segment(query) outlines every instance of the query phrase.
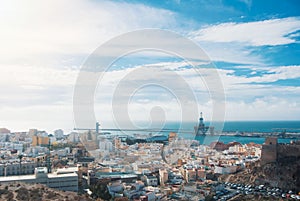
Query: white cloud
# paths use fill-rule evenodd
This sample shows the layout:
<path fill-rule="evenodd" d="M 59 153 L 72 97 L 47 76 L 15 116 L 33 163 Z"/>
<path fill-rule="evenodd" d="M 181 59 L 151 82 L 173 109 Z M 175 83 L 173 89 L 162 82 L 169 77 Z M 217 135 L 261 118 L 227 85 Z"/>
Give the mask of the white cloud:
<path fill-rule="evenodd" d="M 300 66 L 296 65 L 292 65 L 294 66 L 284 66 L 264 67 L 248 67 L 251 69 L 256 70 L 258 69 L 263 72 L 263 75 L 259 76 L 259 75 L 255 76 L 247 77 L 247 75 L 243 75 L 239 76 L 229 75 L 233 72 L 228 71 L 224 71 L 228 74 L 227 76 L 231 79 L 225 80 L 226 84 L 232 85 L 239 84 L 243 84 L 256 83 L 260 84 L 272 82 L 275 82 L 279 80 L 291 79 L 300 78 Z M 241 86 L 236 86 L 239 87 Z"/>
<path fill-rule="evenodd" d="M 0 91 L 2 95 L 0 99 L 1 126 L 19 130 L 37 126 L 42 129 L 49 130 L 60 127 L 68 130 L 73 127 L 72 98 L 74 84 L 84 57 L 104 42 L 122 33 L 143 28 L 166 28 L 171 29 L 177 25 L 176 14 L 167 10 L 154 8 L 139 4 L 131 4 L 122 2 L 102 1 L 44 1 L 33 0 L 25 2 L 11 1 L 0 1 L 0 23 L 1 27 L 0 38 Z M 244 46 L 276 45 L 287 44 L 295 42 L 293 32 L 299 30 L 300 20 L 296 18 L 286 18 L 246 23 L 228 23 L 206 27 L 190 34 L 193 39 L 197 40 L 202 48 L 207 51 L 213 60 L 252 64 L 261 64 L 262 60 L 259 56 L 251 55 L 251 51 Z M 277 111 L 283 111 L 286 106 L 291 119 L 299 118 L 299 99 L 300 87 L 277 87 L 262 85 L 249 85 L 250 82 L 264 83 L 276 81 L 280 79 L 290 79 L 299 77 L 299 66 L 283 66 L 264 70 L 269 73 L 262 76 L 246 77 L 233 75 L 231 70 L 219 70 L 227 95 L 231 99 L 227 102 L 229 119 L 245 119 L 254 118 L 258 110 L 262 119 L 272 119 Z M 127 90 L 131 89 L 136 83 L 140 86 L 146 82 L 159 82 L 177 87 L 176 96 L 186 96 L 187 89 L 193 91 L 200 103 L 197 107 L 206 113 L 206 120 L 210 117 L 212 103 L 205 84 L 199 75 L 195 73 L 193 69 L 179 67 L 186 66 L 185 62 L 163 62 L 148 65 L 134 66 L 129 69 L 123 69 L 107 72 L 97 90 L 95 109 L 100 122 L 113 121 L 111 106 L 112 95 L 118 83 L 128 75 L 133 74 L 122 87 Z M 194 103 L 186 102 L 184 106 L 178 104 L 173 96 L 164 94 L 154 90 L 141 90 L 136 99 L 130 103 L 131 118 L 135 120 L 140 119 L 148 119 L 152 108 L 156 106 L 161 106 L 165 110 L 167 120 L 175 120 L 180 118 L 181 109 L 189 106 Z M 143 77 L 144 71 L 136 71 L 143 67 L 156 68 L 161 70 Z M 201 69 L 201 75 L 213 81 L 213 76 L 210 69 Z M 194 115 L 196 111 L 189 111 L 189 120 L 198 119 L 198 114 Z M 179 82 L 170 75 L 178 75 L 183 77 L 183 81 Z M 174 47 L 182 49 L 180 45 L 173 41 Z M 165 40 L 160 42 L 170 45 L 170 41 Z M 290 98 L 278 98 L 283 94 Z M 245 110 L 245 115 L 236 112 Z M 149 53 L 149 57 L 158 55 Z M 68 65 L 74 62 L 74 67 Z M 173 72 L 166 72 L 169 68 Z"/>
<path fill-rule="evenodd" d="M 0 86 L 8 86 L 6 87 L 20 86 L 28 89 L 31 88 L 42 89 L 42 87 L 63 86 L 69 86 L 74 85 L 77 75 L 79 71 L 71 68 L 63 67 L 59 68 L 53 67 L 35 66 L 31 65 L 1 65 L 0 63 L 1 77 L 0 82 Z"/>
<path fill-rule="evenodd" d="M 198 119 L 198 112 L 203 111 L 208 122 L 211 117 L 212 109 L 212 100 L 204 82 L 203 78 L 213 79 L 211 69 L 201 69 L 201 78 L 193 68 L 180 68 L 187 65 L 185 62 L 161 62 L 147 65 L 143 65 L 107 72 L 99 83 L 95 98 L 95 105 L 96 119 L 100 121 L 104 127 L 115 126 L 111 124 L 114 120 L 112 109 L 116 103 L 121 103 L 126 105 L 119 105 L 116 111 L 123 112 L 122 107 L 128 107 L 130 117 L 134 123 L 140 120 L 149 121 L 151 116 L 151 109 L 158 107 L 163 109 L 164 118 L 169 121 L 181 120 L 183 110 L 190 114 L 182 120 L 191 121 Z M 15 69 L 4 71 L 7 79 L 0 82 L 2 91 L 6 96 L 0 99 L 5 103 L 1 108 L 2 124 L 8 127 L 22 129 L 37 126 L 47 129 L 61 127 L 69 131 L 73 126 L 70 120 L 72 116 L 72 100 L 73 86 L 77 71 L 45 68 L 45 72 L 37 70 L 40 68 L 29 67 L 31 69 Z M 227 119 L 232 120 L 278 119 L 282 117 L 289 119 L 299 119 L 299 99 L 300 87 L 272 86 L 260 84 L 248 84 L 252 82 L 268 82 L 283 78 L 287 79 L 299 76 L 298 66 L 281 66 L 283 67 L 265 68 L 253 67 L 253 69 L 265 70 L 268 74 L 252 77 L 235 76 L 232 70 L 217 70 L 224 84 L 224 88 L 227 97 L 226 106 Z M 175 96 L 164 88 L 157 90 L 160 86 L 138 89 L 134 94 L 120 94 L 115 97 L 122 99 L 114 102 L 112 94 L 116 93 L 116 88 L 121 81 L 123 81 L 122 87 L 125 91 L 151 83 L 163 84 L 173 92 Z M 23 81 L 12 80 L 24 88 L 20 92 L 16 89 L 3 91 L 12 84 L 5 85 L 13 76 L 14 70 L 20 71 L 24 77 Z M 185 96 L 188 90 L 192 90 L 196 97 L 196 102 L 190 97 L 191 102 L 187 102 L 180 96 Z M 174 75 L 182 76 L 183 80 L 174 79 Z M 285 111 L 284 116 L 279 117 L 275 114 Z M 142 68 L 152 68 L 153 71 L 148 71 Z M 31 80 L 32 75 L 38 78 Z M 44 80 L 45 85 L 43 85 L 40 79 Z M 177 88 L 172 91 L 172 86 Z M 46 122 L 52 122 L 48 126 Z M 188 84 L 183 86 L 182 82 Z M 168 73 L 168 69 L 173 71 Z M 159 111 L 157 115 L 162 115 Z M 198 111 L 191 111 L 197 109 Z"/>
<path fill-rule="evenodd" d="M 287 35 L 300 29 L 300 19 L 291 17 L 290 18 L 276 19 L 243 23 L 224 23 L 217 25 L 208 26 L 197 31 L 191 32 L 191 37 L 198 41 L 223 42 L 228 43 L 233 42 L 244 43 L 251 46 L 276 45 L 282 45 L 297 42 L 292 38 Z"/>
<path fill-rule="evenodd" d="M 175 24 L 175 16 L 171 11 L 149 7 L 141 4 L 132 4 L 120 2 L 102 1 L 85 1 L 79 0 L 71 1 L 44 1 L 32 0 L 24 2 L 14 1 L 0 1 L 0 22 L 1 26 L 0 39 L 1 46 L 0 48 L 1 60 L 8 62 L 12 60 L 15 62 L 18 60 L 25 62 L 52 58 L 56 56 L 83 54 L 89 54 L 102 43 L 121 33 L 143 28 L 153 27 L 160 28 L 169 27 Z"/>
<path fill-rule="evenodd" d="M 247 102 L 242 100 L 233 102 L 227 102 L 226 106 L 227 110 L 226 115 L 227 119 L 234 120 L 252 120 L 256 121 L 263 120 L 297 120 L 300 118 L 299 113 L 300 115 L 299 99 L 289 100 L 286 99 L 274 94 L 276 96 L 267 96 L 260 98 L 258 98 L 251 102 Z"/>

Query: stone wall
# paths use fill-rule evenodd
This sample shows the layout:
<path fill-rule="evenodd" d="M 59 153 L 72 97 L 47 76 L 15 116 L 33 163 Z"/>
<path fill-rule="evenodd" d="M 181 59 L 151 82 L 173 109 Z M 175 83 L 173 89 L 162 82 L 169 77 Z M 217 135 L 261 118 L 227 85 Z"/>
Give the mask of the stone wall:
<path fill-rule="evenodd" d="M 275 145 L 262 145 L 261 162 L 262 165 L 269 163 L 276 162 L 277 160 L 277 146 Z"/>
<path fill-rule="evenodd" d="M 278 160 L 284 160 L 288 158 L 296 158 L 294 159 L 300 158 L 300 144 L 278 144 L 277 150 L 277 154 Z"/>
<path fill-rule="evenodd" d="M 288 144 L 278 144 L 277 142 L 277 138 L 273 137 L 269 137 L 268 139 L 267 137 L 265 142 L 262 146 L 261 161 L 261 165 L 263 165 L 269 163 L 277 162 L 279 161 L 296 160 L 300 158 L 300 143 Z"/>

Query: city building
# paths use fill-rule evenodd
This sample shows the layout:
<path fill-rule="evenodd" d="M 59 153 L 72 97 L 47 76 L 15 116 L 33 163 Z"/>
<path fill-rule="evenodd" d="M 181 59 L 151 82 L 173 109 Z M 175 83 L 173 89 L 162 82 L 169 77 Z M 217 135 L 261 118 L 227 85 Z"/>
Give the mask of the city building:
<path fill-rule="evenodd" d="M 0 128 L 0 134 L 10 134 L 11 132 L 9 129 L 5 128 Z"/>
<path fill-rule="evenodd" d="M 99 147 L 100 151 L 105 151 L 109 152 L 113 151 L 113 143 L 110 141 L 106 139 L 101 138 L 99 142 Z"/>
<path fill-rule="evenodd" d="M 169 135 L 169 140 L 168 138 L 169 143 L 173 141 L 179 136 L 176 135 L 178 134 L 174 132 L 170 132 Z"/>
<path fill-rule="evenodd" d="M 28 134 L 30 137 L 37 135 L 38 131 L 37 129 L 29 129 Z"/>
<path fill-rule="evenodd" d="M 63 139 L 64 137 L 64 131 L 62 129 L 58 129 L 54 131 L 54 135 L 57 140 Z"/>
<path fill-rule="evenodd" d="M 32 146 L 48 146 L 49 142 L 49 137 L 33 136 L 32 137 Z"/>
<path fill-rule="evenodd" d="M 0 163 L 0 176 L 5 176 L 18 175 L 22 175 L 33 174 L 36 167 L 36 163 L 32 161 L 33 162 L 23 161 L 22 161 L 21 165 L 18 161 L 10 162 L 5 161 L 4 163 Z"/>
<path fill-rule="evenodd" d="M 78 143 L 80 141 L 79 134 L 76 132 L 71 132 L 68 136 L 67 140 L 70 142 L 74 143 Z"/>
<path fill-rule="evenodd" d="M 159 177 L 160 185 L 162 186 L 166 185 L 165 184 L 168 180 L 168 171 L 165 169 L 159 169 Z"/>
<path fill-rule="evenodd" d="M 217 174 L 232 174 L 237 172 L 238 168 L 238 166 L 215 166 L 214 173 Z"/>
<path fill-rule="evenodd" d="M 73 191 L 77 192 L 78 190 L 78 178 L 77 171 L 78 173 L 78 168 L 62 169 L 58 169 L 56 172 L 52 173 L 47 173 L 47 170 L 48 171 L 46 167 L 37 167 L 39 168 L 35 168 L 35 173 L 32 175 L 10 176 L 4 177 L 0 177 L 0 183 L 20 182 L 31 183 L 36 183 L 43 184 L 51 188 L 68 191 Z"/>
<path fill-rule="evenodd" d="M 147 186 L 154 186 L 154 187 L 158 186 L 158 181 L 157 177 L 153 176 L 145 176 L 145 182 Z"/>

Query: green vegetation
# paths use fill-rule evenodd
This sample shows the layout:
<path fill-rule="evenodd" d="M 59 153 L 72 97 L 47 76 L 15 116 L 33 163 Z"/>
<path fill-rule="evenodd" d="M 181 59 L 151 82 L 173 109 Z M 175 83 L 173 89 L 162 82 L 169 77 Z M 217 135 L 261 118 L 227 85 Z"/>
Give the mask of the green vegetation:
<path fill-rule="evenodd" d="M 107 201 L 111 199 L 112 198 L 110 194 L 106 183 L 100 182 L 98 181 L 96 184 L 91 186 L 90 189 L 92 191 L 92 195 L 91 196 L 95 199 L 100 198 Z"/>

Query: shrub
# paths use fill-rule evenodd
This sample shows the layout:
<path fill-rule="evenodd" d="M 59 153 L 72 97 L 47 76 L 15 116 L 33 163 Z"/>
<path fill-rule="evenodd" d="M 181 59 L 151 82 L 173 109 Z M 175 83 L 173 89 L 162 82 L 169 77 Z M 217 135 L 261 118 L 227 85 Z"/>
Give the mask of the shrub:
<path fill-rule="evenodd" d="M 18 193 L 16 198 L 20 200 L 25 200 L 23 201 L 29 200 L 29 191 L 24 187 L 22 187 L 15 192 L 19 192 Z"/>

